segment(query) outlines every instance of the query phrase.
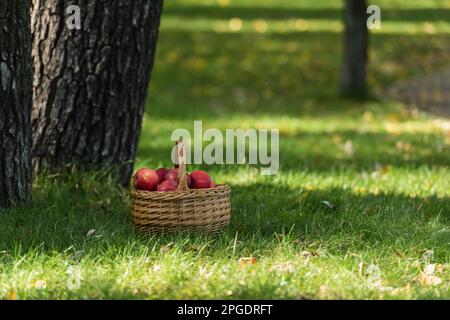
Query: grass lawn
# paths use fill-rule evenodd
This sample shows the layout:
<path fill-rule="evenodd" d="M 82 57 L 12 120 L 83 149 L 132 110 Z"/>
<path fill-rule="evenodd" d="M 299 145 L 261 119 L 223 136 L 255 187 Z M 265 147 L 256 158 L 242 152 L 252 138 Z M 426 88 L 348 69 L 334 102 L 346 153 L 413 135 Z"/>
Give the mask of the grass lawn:
<path fill-rule="evenodd" d="M 232 221 L 226 231 L 217 237 L 197 235 L 160 236 L 144 239 L 135 235 L 130 219 L 128 191 L 116 187 L 104 173 L 80 173 L 72 175 L 43 175 L 35 178 L 33 202 L 28 207 L 0 210 L 0 298 L 7 299 L 75 299 L 264 298 L 376 298 L 410 299 L 425 298 L 450 299 L 450 122 L 379 97 L 382 88 L 396 81 L 450 67 L 448 52 L 450 29 L 448 1 L 381 1 L 383 28 L 372 33 L 369 75 L 375 98 L 368 101 L 350 101 L 340 97 L 337 88 L 341 58 L 341 1 L 257 0 L 170 0 L 166 4 L 136 167 L 169 165 L 171 144 L 170 133 L 177 128 L 193 129 L 193 120 L 203 120 L 203 128 L 280 128 L 280 172 L 275 176 L 260 176 L 258 168 L 244 165 L 207 167 L 215 181 L 232 186 Z M 242 266 L 241 257 L 256 257 L 256 264 Z"/>

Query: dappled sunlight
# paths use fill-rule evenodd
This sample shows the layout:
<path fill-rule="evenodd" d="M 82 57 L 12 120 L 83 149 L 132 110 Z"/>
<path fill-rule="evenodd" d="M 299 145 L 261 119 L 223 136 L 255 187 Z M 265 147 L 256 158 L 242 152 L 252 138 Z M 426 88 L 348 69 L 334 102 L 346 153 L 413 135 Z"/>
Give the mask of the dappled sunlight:
<path fill-rule="evenodd" d="M 85 173 L 73 166 L 58 174 L 44 173 L 35 178 L 32 204 L 28 206 L 1 210 L 0 230 L 0 298 L 111 299 L 318 299 L 449 298 L 450 285 L 450 119 L 383 97 L 385 88 L 411 77 L 423 77 L 450 66 L 448 52 L 450 40 L 449 2 L 445 0 L 406 1 L 400 0 L 381 0 L 383 29 L 371 31 L 368 80 L 373 92 L 366 99 L 350 99 L 339 95 L 339 84 L 342 61 L 342 1 L 322 0 L 168 0 L 166 4 L 134 168 L 171 167 L 172 134 L 175 129 L 186 128 L 194 138 L 194 121 L 202 120 L 203 133 L 208 129 L 279 129 L 280 168 L 276 175 L 261 175 L 261 165 L 237 164 L 188 165 L 186 170 L 206 169 L 216 183 L 231 186 L 231 223 L 221 234 L 159 234 L 143 237 L 135 233 L 131 219 L 129 190 L 116 185 L 111 177 L 111 169 Z M 76 267 L 82 275 L 81 287 L 76 290 L 67 289 L 68 267 Z"/>

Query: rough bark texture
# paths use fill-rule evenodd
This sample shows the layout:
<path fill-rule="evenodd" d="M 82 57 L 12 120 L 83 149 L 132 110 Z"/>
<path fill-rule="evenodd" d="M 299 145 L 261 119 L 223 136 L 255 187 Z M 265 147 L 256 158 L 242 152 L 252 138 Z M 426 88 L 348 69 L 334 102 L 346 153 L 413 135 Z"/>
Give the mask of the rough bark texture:
<path fill-rule="evenodd" d="M 363 0 L 345 0 L 344 25 L 345 23 L 344 50 L 344 60 L 342 72 L 341 86 L 343 91 L 346 93 L 364 93 L 366 89 L 366 66 L 368 58 L 367 54 L 368 42 L 367 15 L 367 1 Z"/>
<path fill-rule="evenodd" d="M 35 67 L 34 85 L 34 103 L 32 117 L 33 141 L 33 162 L 36 172 L 45 167 L 54 169 L 73 164 L 87 168 L 115 167 L 118 181 L 124 185 L 129 183 L 139 138 L 147 91 L 155 53 L 160 18 L 163 0 L 33 0 L 33 15 L 32 22 L 33 40 L 33 55 Z M 70 30 L 65 23 L 69 16 L 66 11 L 69 5 L 79 5 L 81 12 L 81 30 Z"/>
<path fill-rule="evenodd" d="M 32 90 L 31 34 L 30 27 L 30 2 L 26 0 L 0 0 L 0 7 L 0 208 L 15 203 L 25 202 L 30 198 L 32 173 L 31 160 L 31 132 L 30 121 Z"/>

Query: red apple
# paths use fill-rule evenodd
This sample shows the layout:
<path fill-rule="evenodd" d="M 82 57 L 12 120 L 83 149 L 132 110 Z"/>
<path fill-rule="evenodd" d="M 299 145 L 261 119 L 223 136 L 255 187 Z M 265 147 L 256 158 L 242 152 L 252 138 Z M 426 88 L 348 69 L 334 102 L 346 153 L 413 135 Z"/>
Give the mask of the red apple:
<path fill-rule="evenodd" d="M 175 169 L 171 169 L 167 174 L 165 178 L 165 180 L 176 180 L 174 181 L 178 182 L 178 169 L 174 168 Z"/>
<path fill-rule="evenodd" d="M 160 182 L 164 181 L 169 171 L 169 169 L 165 168 L 160 168 L 156 170 L 157 175 L 158 173 L 159 180 Z"/>
<path fill-rule="evenodd" d="M 186 174 L 186 181 L 189 188 L 192 188 L 192 179 L 190 175 L 191 174 Z"/>
<path fill-rule="evenodd" d="M 190 175 L 192 182 L 192 187 L 196 189 L 207 188 L 209 188 L 211 184 L 211 179 L 209 175 L 205 171 L 201 170 L 194 170 Z"/>
<path fill-rule="evenodd" d="M 210 188 L 215 188 L 216 186 L 215 182 L 211 180 Z"/>
<path fill-rule="evenodd" d="M 143 169 L 138 170 L 134 176 L 134 185 L 136 189 L 141 190 L 154 191 L 159 183 L 159 179 L 158 175 L 154 170 L 146 168 L 141 168 Z"/>
<path fill-rule="evenodd" d="M 174 191 L 177 189 L 178 185 L 176 181 L 171 179 L 169 179 L 164 181 L 158 185 L 156 190 L 162 192 Z"/>

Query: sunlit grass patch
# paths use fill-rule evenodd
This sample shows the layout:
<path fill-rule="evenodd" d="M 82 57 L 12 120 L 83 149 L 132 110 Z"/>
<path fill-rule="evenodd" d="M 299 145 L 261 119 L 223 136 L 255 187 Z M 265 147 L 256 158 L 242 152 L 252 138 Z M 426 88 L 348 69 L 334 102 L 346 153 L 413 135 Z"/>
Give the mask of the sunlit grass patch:
<path fill-rule="evenodd" d="M 129 192 L 114 185 L 107 171 L 39 176 L 35 178 L 33 202 L 28 207 L 0 210 L 0 299 L 171 299 L 238 299 L 305 298 L 328 299 L 450 299 L 450 121 L 378 97 L 367 101 L 350 101 L 339 96 L 338 87 L 341 62 L 341 1 L 253 0 L 167 0 L 141 136 L 136 167 L 170 166 L 171 132 L 178 128 L 193 129 L 194 120 L 202 120 L 204 128 L 275 128 L 280 130 L 280 172 L 274 176 L 262 176 L 257 167 L 248 165 L 189 166 L 188 171 L 198 167 L 207 168 L 216 182 L 229 184 L 232 189 L 232 218 L 230 226 L 218 237 L 203 235 L 157 235 L 146 238 L 135 235 L 130 217 Z M 380 4 L 386 11 L 385 31 L 374 32 L 371 37 L 369 76 L 374 91 L 406 78 L 439 70 L 450 64 L 447 53 L 448 21 L 442 21 L 448 1 L 389 1 Z"/>

